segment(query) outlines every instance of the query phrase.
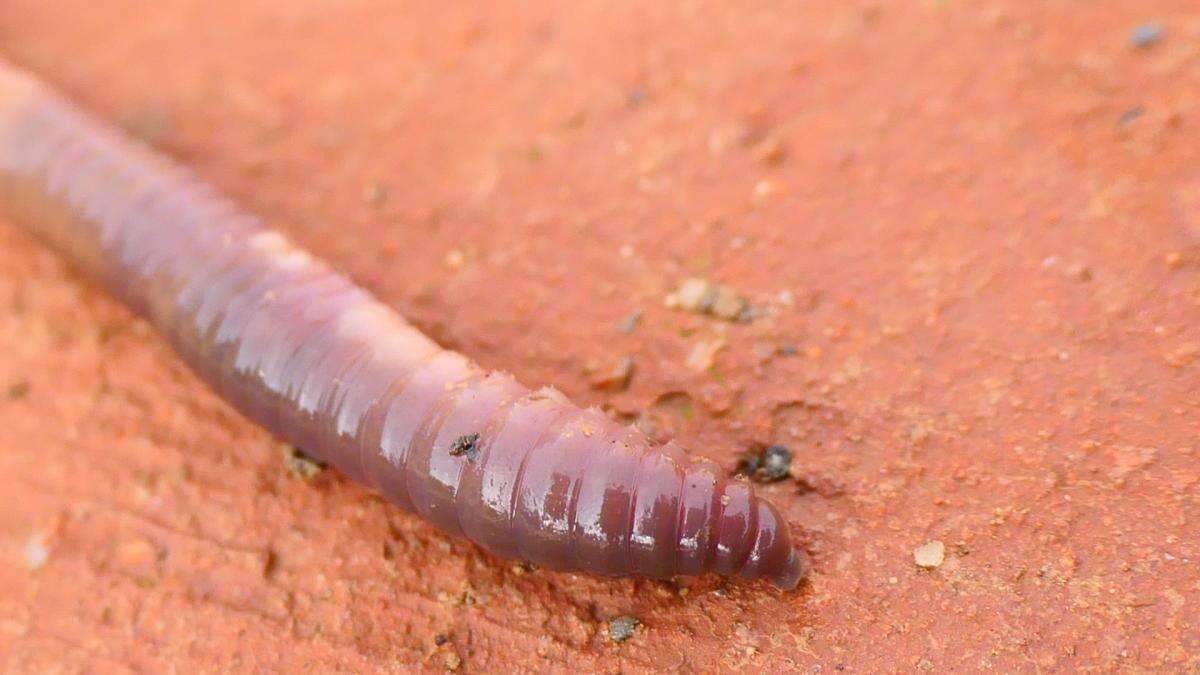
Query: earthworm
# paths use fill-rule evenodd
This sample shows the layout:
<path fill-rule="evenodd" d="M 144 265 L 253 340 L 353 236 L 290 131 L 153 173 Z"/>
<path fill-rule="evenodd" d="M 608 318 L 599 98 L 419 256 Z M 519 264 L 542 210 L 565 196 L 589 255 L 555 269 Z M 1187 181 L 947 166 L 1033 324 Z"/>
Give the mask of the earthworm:
<path fill-rule="evenodd" d="M 91 117 L 28 75 L 0 63 L 0 209 L 10 220 L 31 231 L 152 324 L 193 371 L 250 420 L 450 534 L 463 536 L 491 553 L 554 569 L 663 578 L 708 572 L 770 581 L 785 590 L 795 587 L 807 571 L 807 557 L 794 546 L 784 517 L 744 481 L 728 478 L 714 461 L 689 456 L 674 442 L 656 444 L 632 427 L 623 427 L 597 410 L 576 408 L 554 389 L 529 390 L 505 372 L 485 372 L 462 355 L 438 346 L 394 311 L 182 168 Z"/>

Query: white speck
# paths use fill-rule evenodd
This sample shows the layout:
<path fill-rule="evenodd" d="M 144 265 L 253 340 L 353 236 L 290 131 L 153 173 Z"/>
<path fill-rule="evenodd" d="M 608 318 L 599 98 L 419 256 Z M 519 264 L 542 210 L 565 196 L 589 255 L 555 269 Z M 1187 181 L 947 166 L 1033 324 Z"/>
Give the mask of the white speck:
<path fill-rule="evenodd" d="M 913 550 L 913 555 L 915 563 L 920 567 L 928 569 L 934 569 L 940 566 L 944 562 L 945 554 L 945 547 L 944 543 L 938 540 L 933 540 Z"/>
<path fill-rule="evenodd" d="M 49 553 L 44 541 L 43 535 L 39 533 L 31 536 L 26 542 L 24 550 L 25 560 L 26 567 L 31 570 L 36 570 L 42 567 L 48 559 Z"/>

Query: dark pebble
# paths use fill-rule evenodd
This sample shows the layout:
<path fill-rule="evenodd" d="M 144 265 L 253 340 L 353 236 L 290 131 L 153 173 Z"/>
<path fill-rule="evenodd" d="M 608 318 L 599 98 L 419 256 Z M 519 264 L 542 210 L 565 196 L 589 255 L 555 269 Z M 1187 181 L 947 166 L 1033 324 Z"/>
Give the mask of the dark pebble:
<path fill-rule="evenodd" d="M 778 481 L 789 476 L 792 459 L 792 452 L 783 445 L 772 445 L 765 448 L 760 452 L 751 452 L 744 455 L 734 473 L 744 475 L 757 482 L 766 483 Z"/>

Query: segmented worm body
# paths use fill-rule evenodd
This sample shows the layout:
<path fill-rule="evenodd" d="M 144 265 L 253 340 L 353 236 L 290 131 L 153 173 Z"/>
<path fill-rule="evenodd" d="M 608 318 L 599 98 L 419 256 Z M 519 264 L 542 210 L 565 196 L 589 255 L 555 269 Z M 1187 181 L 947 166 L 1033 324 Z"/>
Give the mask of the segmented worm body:
<path fill-rule="evenodd" d="M 806 572 L 806 558 L 794 548 L 785 520 L 744 481 L 731 480 L 711 461 L 689 457 L 676 444 L 654 445 L 641 432 L 618 425 L 599 412 L 577 408 L 554 390 L 529 391 L 505 373 L 485 372 L 458 353 L 441 348 L 390 309 L 181 168 L 91 118 L 26 75 L 0 64 L 0 208 L 14 221 L 41 237 L 155 326 L 196 373 L 248 418 L 451 534 L 464 536 L 492 553 L 558 569 L 659 578 L 710 571 L 794 587 Z"/>

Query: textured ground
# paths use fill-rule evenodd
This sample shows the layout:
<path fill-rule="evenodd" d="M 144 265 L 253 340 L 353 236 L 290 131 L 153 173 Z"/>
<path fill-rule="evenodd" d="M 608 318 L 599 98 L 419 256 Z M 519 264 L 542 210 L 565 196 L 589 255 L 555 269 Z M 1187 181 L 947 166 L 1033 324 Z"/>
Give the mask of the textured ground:
<path fill-rule="evenodd" d="M 392 303 L 442 342 L 533 385 L 550 384 L 731 466 L 749 444 L 782 441 L 796 451 L 796 477 L 765 489 L 804 534 L 816 571 L 798 594 L 700 579 L 678 584 L 597 579 L 513 568 L 432 530 L 329 471 L 306 484 L 285 472 L 277 444 L 213 398 L 146 328 L 15 229 L 0 225 L 0 670 L 202 669 L 613 669 L 1034 670 L 1194 670 L 1200 659 L 1200 12 L 1193 0 L 676 3 L 375 2 L 0 0 L 0 50 L 92 109 L 183 161 Z M 737 325 L 664 307 L 664 297 L 686 276 L 734 286 L 766 314 Z M 592 383 L 628 355 L 635 364 L 628 390 L 595 388 Z M 916 567 L 912 550 L 934 539 L 947 547 L 936 570 Z M 642 623 L 625 643 L 610 641 L 608 620 L 626 614 Z M 1162 25 L 1158 40 L 1138 48 L 1130 34 L 1147 21 Z M 633 311 L 643 315 L 630 333 L 617 327 Z"/>

